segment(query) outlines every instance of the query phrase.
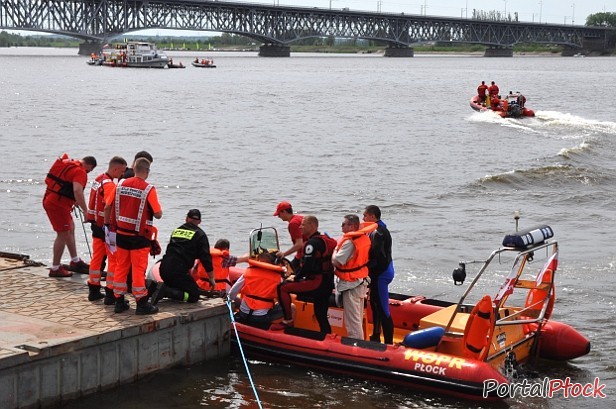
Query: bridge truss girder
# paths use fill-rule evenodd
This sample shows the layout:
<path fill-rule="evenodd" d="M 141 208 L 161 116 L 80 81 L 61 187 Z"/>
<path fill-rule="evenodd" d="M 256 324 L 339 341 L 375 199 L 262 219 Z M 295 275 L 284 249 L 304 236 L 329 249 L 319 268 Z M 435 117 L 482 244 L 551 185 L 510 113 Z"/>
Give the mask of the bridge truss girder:
<path fill-rule="evenodd" d="M 477 44 L 499 47 L 509 47 L 521 43 L 537 43 L 556 44 L 580 48 L 585 38 L 604 38 L 607 33 L 607 29 L 576 26 L 565 26 L 511 22 L 498 22 L 383 13 L 358 12 L 310 8 L 271 6 L 202 0 L 0 0 L 0 29 L 18 29 L 56 33 L 93 41 L 106 41 L 128 32 L 146 29 L 173 29 L 222 32 L 247 36 L 264 43 L 286 45 L 302 39 L 317 37 L 359 38 L 386 42 L 392 45 L 405 47 L 428 42 L 443 42 Z"/>

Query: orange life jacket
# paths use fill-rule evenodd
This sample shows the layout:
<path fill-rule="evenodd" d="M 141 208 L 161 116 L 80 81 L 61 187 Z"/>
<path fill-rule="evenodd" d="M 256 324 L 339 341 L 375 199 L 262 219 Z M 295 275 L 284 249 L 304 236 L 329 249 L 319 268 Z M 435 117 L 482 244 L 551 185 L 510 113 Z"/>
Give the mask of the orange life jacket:
<path fill-rule="evenodd" d="M 347 240 L 352 240 L 355 247 L 354 253 L 344 265 L 336 268 L 335 273 L 340 279 L 347 281 L 354 281 L 358 279 L 367 277 L 369 272 L 367 266 L 369 258 L 369 252 L 371 244 L 370 238 L 368 234 L 374 231 L 378 228 L 378 224 L 373 222 L 363 222 L 358 230 L 345 233 L 336 248 L 338 251 Z"/>
<path fill-rule="evenodd" d="M 112 222 L 116 227 L 119 232 L 131 233 L 151 239 L 151 235 L 153 231 L 153 213 L 147 202 L 147 197 L 149 193 L 154 186 L 142 179 L 137 177 L 132 177 L 121 181 L 117 184 L 113 216 Z"/>
<path fill-rule="evenodd" d="M 75 201 L 72 181 L 65 180 L 65 176 L 67 172 L 75 167 L 81 167 L 82 163 L 78 160 L 70 159 L 66 153 L 65 153 L 56 160 L 49 171 L 45 180 L 48 192 L 52 192 L 58 195 Z"/>
<path fill-rule="evenodd" d="M 216 283 L 215 288 L 211 289 L 209 282 L 209 276 L 200 261 L 197 261 L 197 267 L 196 271 L 193 275 L 193 277 L 200 288 L 207 290 L 227 290 L 227 285 L 231 285 L 229 278 L 229 267 L 223 268 L 223 261 L 229 254 L 229 250 L 222 250 L 215 248 L 210 248 L 210 253 L 212 257 L 212 262 L 214 270 L 214 274 Z"/>
<path fill-rule="evenodd" d="M 107 183 L 113 183 L 113 179 L 105 172 L 97 177 L 92 184 L 89 198 L 87 221 L 94 222 L 100 227 L 103 227 L 104 223 L 104 209 L 105 205 L 104 198 L 104 185 Z"/>
<path fill-rule="evenodd" d="M 256 261 L 252 259 L 248 261 L 249 266 L 243 274 L 244 280 L 244 286 L 242 287 L 241 294 L 246 303 L 251 310 L 264 309 L 270 309 L 274 307 L 277 294 L 277 286 L 280 284 L 283 273 L 283 266 Z"/>

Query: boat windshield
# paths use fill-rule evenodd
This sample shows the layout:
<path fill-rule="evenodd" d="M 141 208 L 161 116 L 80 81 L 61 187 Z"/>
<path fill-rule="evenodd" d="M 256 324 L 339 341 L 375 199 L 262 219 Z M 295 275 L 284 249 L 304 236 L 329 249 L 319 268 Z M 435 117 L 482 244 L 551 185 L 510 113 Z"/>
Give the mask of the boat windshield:
<path fill-rule="evenodd" d="M 249 243 L 250 247 L 249 252 L 252 257 L 264 252 L 277 252 L 280 248 L 276 229 L 272 227 L 267 227 L 263 228 L 255 229 L 250 233 Z"/>

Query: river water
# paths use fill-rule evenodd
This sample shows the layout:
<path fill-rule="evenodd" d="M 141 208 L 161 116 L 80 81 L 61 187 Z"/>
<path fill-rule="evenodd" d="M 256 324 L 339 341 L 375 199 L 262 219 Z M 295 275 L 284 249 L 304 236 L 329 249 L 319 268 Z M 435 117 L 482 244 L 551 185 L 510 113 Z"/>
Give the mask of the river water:
<path fill-rule="evenodd" d="M 607 399 L 512 399 L 495 406 L 517 408 L 614 408 L 616 332 L 614 296 L 616 263 L 616 109 L 610 97 L 616 94 L 616 58 L 564 58 L 553 56 L 517 56 L 513 58 L 483 58 L 479 56 L 419 55 L 411 59 L 394 59 L 373 55 L 296 55 L 283 59 L 258 58 L 255 53 L 209 53 L 217 65 L 217 69 L 139 70 L 88 66 L 75 50 L 0 49 L 0 210 L 0 250 L 29 254 L 33 259 L 50 263 L 53 234 L 41 206 L 44 178 L 54 158 L 66 151 L 75 158 L 93 154 L 99 161 L 98 175 L 112 155 L 122 155 L 130 162 L 135 152 L 145 149 L 155 156 L 149 181 L 157 185 L 164 214 L 158 225 L 162 238 L 183 221 L 187 209 L 200 207 L 209 239 L 229 238 L 235 253 L 246 252 L 248 231 L 261 225 L 278 227 L 283 247 L 290 245 L 285 224 L 271 215 L 278 200 L 289 200 L 300 213 L 317 215 L 323 231 L 338 235 L 342 215 L 378 204 L 393 235 L 396 275 L 391 290 L 454 301 L 463 291 L 452 284 L 450 273 L 460 260 L 484 260 L 515 227 L 513 211 L 521 212 L 520 228 L 546 223 L 552 226 L 561 248 L 554 318 L 574 326 L 593 342 L 591 354 L 568 363 L 539 363 L 537 378 L 571 378 L 575 382 L 592 382 L 597 376 L 606 386 Z M 459 408 L 488 407 L 428 394 L 296 368 L 250 361 L 251 372 L 264 407 Z M 68 408 L 232 408 L 257 407 L 241 360 L 236 358 L 158 374 L 142 382 L 69 404 Z M 496 80 L 502 91 L 523 91 L 538 117 L 515 120 L 472 112 L 467 103 L 481 80 Z M 196 54 L 177 52 L 173 59 L 187 66 Z M 76 230 L 80 254 L 89 259 L 82 231 Z"/>

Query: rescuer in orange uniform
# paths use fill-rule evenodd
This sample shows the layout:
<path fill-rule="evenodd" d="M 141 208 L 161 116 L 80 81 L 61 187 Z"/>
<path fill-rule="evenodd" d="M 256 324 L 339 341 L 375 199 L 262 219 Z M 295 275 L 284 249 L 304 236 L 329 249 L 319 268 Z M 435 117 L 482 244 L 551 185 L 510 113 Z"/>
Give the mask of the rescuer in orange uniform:
<path fill-rule="evenodd" d="M 127 166 L 126 160 L 118 156 L 114 156 L 109 162 L 107 171 L 97 176 L 92 185 L 89 198 L 88 213 L 87 220 L 91 223 L 92 237 L 92 258 L 90 264 L 88 284 L 89 291 L 88 300 L 94 301 L 105 297 L 105 305 L 111 305 L 115 303 L 115 298 L 113 292 L 114 273 L 116 265 L 115 260 L 115 253 L 105 244 L 104 221 L 104 209 L 106 205 L 111 205 L 111 198 L 116 188 L 115 179 L 119 179 L 123 174 Z M 101 294 L 101 270 L 106 255 L 107 259 L 107 271 L 105 291 L 106 295 Z"/>
<path fill-rule="evenodd" d="M 478 96 L 480 101 L 483 103 L 487 102 L 486 101 L 486 95 L 489 87 L 485 84 L 485 81 L 482 81 L 480 85 L 478 86 L 477 91 Z"/>
<path fill-rule="evenodd" d="M 132 293 L 137 301 L 136 315 L 151 314 L 158 312 L 158 308 L 149 304 L 145 278 L 151 245 L 156 230 L 153 224 L 153 218 L 161 219 L 163 213 L 155 187 L 146 182 L 150 169 L 150 162 L 144 158 L 140 158 L 135 161 L 134 168 L 135 176 L 119 182 L 111 199 L 112 205 L 105 205 L 105 232 L 108 245 L 113 245 L 109 231 L 115 230 L 117 237 L 116 269 L 114 278 L 115 312 L 120 313 L 129 308 L 124 296 L 127 292 L 127 274 L 132 268 Z"/>
<path fill-rule="evenodd" d="M 43 205 L 57 237 L 54 242 L 52 266 L 49 273 L 49 277 L 69 277 L 73 274 L 61 266 L 61 259 L 66 246 L 71 257 L 70 266 L 81 269 L 89 269 L 87 263 L 83 262 L 77 254 L 74 231 L 75 227 L 71 214 L 71 210 L 75 204 L 79 206 L 84 215 L 88 213 L 83 191 L 87 181 L 87 174 L 97 166 L 96 158 L 87 156 L 80 160 L 69 159 L 68 154 L 64 154 L 56 160 L 49 171 L 45 180 L 46 190 L 43 200 Z"/>

